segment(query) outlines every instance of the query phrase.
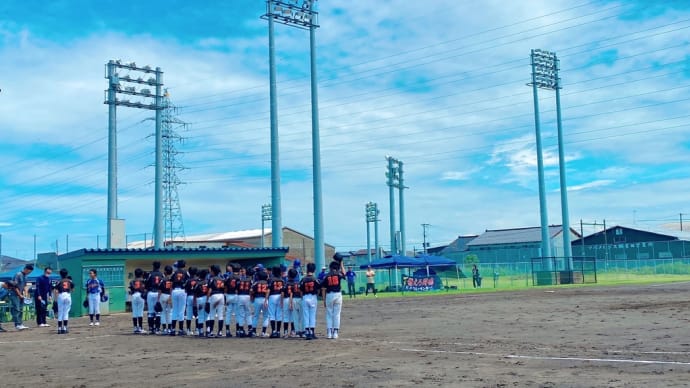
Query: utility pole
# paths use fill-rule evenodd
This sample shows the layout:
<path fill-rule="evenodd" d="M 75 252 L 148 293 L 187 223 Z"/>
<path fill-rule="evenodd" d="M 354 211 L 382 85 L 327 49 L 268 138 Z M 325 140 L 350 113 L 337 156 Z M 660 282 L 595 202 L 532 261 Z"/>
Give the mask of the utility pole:
<path fill-rule="evenodd" d="M 429 244 L 427 242 L 427 228 L 431 226 L 430 224 L 424 223 L 422 224 L 421 224 L 423 228 L 423 253 L 426 254 L 427 252 L 427 248 Z"/>
<path fill-rule="evenodd" d="M 684 215 L 683 213 L 679 213 L 680 223 L 680 230 L 682 233 L 683 229 L 683 215 Z"/>

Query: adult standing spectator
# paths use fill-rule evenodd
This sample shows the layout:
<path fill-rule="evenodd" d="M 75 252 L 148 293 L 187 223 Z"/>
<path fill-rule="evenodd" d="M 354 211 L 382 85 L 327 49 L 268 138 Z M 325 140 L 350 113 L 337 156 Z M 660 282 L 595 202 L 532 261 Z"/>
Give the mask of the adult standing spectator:
<path fill-rule="evenodd" d="M 34 297 L 36 316 L 37 327 L 47 327 L 51 326 L 47 322 L 47 305 L 49 301 L 49 297 L 51 290 L 51 281 L 50 277 L 52 273 L 52 269 L 49 267 L 44 268 L 44 274 L 37 278 L 36 285 L 36 290 L 34 294 Z"/>
<path fill-rule="evenodd" d="M 345 275 L 347 280 L 348 290 L 349 297 L 352 298 L 356 296 L 355 287 L 356 273 L 354 272 L 352 267 L 350 266 L 347 271 Z"/>
<path fill-rule="evenodd" d="M 476 288 L 478 287 L 481 288 L 481 276 L 477 267 L 475 263 L 472 268 L 473 287 Z"/>
<path fill-rule="evenodd" d="M 33 264 L 26 264 L 22 270 L 22 271 L 16 273 L 11 283 L 8 283 L 9 297 L 11 308 L 11 312 L 16 329 L 21 330 L 28 329 L 28 326 L 23 325 L 22 320 L 24 300 L 24 291 L 26 284 L 26 275 L 30 274 L 34 269 Z"/>
<path fill-rule="evenodd" d="M 372 293 L 373 291 L 374 297 L 377 297 L 376 292 L 377 292 L 375 286 L 375 272 L 370 265 L 368 268 L 366 274 L 367 282 L 367 286 L 365 294 L 365 298 L 368 294 L 371 289 Z"/>
<path fill-rule="evenodd" d="M 320 283 L 322 283 L 327 274 L 327 267 L 323 266 L 325 267 L 322 267 L 321 271 L 318 275 L 317 278 Z"/>

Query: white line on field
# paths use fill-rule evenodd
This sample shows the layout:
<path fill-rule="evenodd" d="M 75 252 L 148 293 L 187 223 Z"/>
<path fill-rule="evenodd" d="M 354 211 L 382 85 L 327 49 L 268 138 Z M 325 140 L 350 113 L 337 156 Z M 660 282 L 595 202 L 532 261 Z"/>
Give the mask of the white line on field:
<path fill-rule="evenodd" d="M 604 352 L 614 354 L 647 354 L 670 355 L 690 355 L 690 351 L 652 351 L 636 350 L 594 349 L 590 349 L 586 352 Z M 376 342 L 393 345 L 419 345 L 419 342 L 391 341 L 350 338 L 345 338 L 340 341 L 359 342 L 364 342 L 369 343 Z M 437 343 L 434 343 L 435 346 L 455 346 L 478 347 L 488 344 L 474 343 L 446 342 L 441 342 Z M 487 355 L 494 356 L 498 354 L 476 352 L 447 351 L 451 353 L 464 354 Z M 554 349 L 550 347 L 537 347 L 536 350 L 541 351 L 549 351 Z"/>
<path fill-rule="evenodd" d="M 653 364 L 676 365 L 690 366 L 690 362 L 668 361 L 643 360 L 623 359 L 590 358 L 578 357 L 562 357 L 540 356 L 516 355 L 511 354 L 505 355 L 489 353 L 460 351 L 435 350 L 415 349 L 398 349 L 398 350 L 407 352 L 430 353 L 446 353 L 451 354 L 474 355 L 491 356 L 507 358 L 542 360 L 573 361 L 588 362 L 621 363 L 646 364 Z"/>

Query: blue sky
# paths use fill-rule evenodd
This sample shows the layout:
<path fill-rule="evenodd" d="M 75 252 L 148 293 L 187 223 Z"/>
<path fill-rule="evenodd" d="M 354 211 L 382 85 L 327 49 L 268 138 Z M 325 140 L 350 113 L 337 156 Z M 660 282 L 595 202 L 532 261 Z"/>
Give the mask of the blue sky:
<path fill-rule="evenodd" d="M 421 249 L 424 222 L 432 246 L 447 244 L 460 234 L 477 234 L 487 229 L 539 226 L 539 212 L 533 110 L 529 58 L 530 49 L 539 48 L 556 52 L 561 60 L 562 106 L 571 224 L 605 222 L 676 234 L 680 212 L 690 219 L 688 203 L 689 169 L 690 8 L 682 1 L 673 2 L 585 1 L 482 2 L 439 0 L 432 2 L 393 0 L 374 3 L 319 0 L 317 42 L 325 239 L 341 251 L 366 247 L 365 203 L 375 201 L 381 210 L 380 241 L 388 250 L 388 190 L 385 182 L 386 154 L 405 162 L 406 247 Z M 266 9 L 262 0 L 112 2 L 11 0 L 0 3 L 0 228 L 3 254 L 30 259 L 35 234 L 38 252 L 81 248 L 105 244 L 107 184 L 107 106 L 103 104 L 104 64 L 113 58 L 161 67 L 173 102 L 188 127 L 178 129 L 185 141 L 179 145 L 182 185 L 178 191 L 187 235 L 261 228 L 261 205 L 270 202 L 270 173 L 267 22 L 258 18 Z M 283 224 L 313 236 L 309 86 L 309 37 L 307 31 L 276 25 L 276 34 Z M 119 217 L 125 219 L 130 240 L 138 240 L 153 230 L 153 125 L 151 113 L 118 107 Z M 561 224 L 554 92 L 539 92 L 550 224 Z"/>

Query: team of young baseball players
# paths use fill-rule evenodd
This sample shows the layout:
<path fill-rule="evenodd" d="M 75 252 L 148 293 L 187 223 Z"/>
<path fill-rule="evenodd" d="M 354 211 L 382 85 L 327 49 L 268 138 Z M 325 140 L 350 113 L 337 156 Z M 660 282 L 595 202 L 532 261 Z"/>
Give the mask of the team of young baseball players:
<path fill-rule="evenodd" d="M 131 299 L 133 334 L 145 334 L 143 323 L 145 300 L 148 307 L 147 316 L 148 334 L 208 337 L 244 337 L 297 338 L 315 339 L 316 316 L 318 295 L 322 295 L 326 315 L 327 339 L 338 339 L 342 304 L 341 281 L 345 276 L 342 260 L 335 259 L 330 265 L 330 271 L 320 283 L 314 275 L 315 267 L 313 263 L 307 264 L 307 275 L 300 278 L 298 260 L 290 270 L 283 266 L 272 267 L 270 273 L 261 265 L 251 268 L 242 268 L 238 263 L 228 263 L 224 274 L 218 265 L 210 265 L 208 270 L 192 267 L 185 269 L 186 263 L 181 259 L 174 267 L 166 266 L 160 272 L 161 262 L 153 262 L 152 271 L 147 274 L 138 267 L 129 286 Z M 233 315 L 235 319 L 234 334 L 230 327 Z M 260 324 L 262 329 L 260 334 L 256 333 Z M 270 335 L 266 332 L 270 324 Z"/>

